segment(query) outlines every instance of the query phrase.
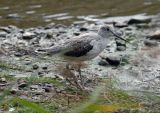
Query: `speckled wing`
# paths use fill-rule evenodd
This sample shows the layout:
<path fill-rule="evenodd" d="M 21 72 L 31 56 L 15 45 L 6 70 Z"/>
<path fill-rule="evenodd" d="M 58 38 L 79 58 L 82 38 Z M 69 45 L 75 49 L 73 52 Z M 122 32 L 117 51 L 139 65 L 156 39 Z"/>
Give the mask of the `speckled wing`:
<path fill-rule="evenodd" d="M 41 49 L 41 51 L 45 51 L 50 54 L 62 53 L 63 54 L 67 56 L 79 57 L 85 55 L 90 51 L 93 49 L 93 43 L 91 42 L 96 41 L 94 40 L 98 37 L 95 35 L 98 35 L 94 33 L 92 34 L 86 34 L 82 35 L 79 37 L 74 38 L 70 39 L 63 43 L 56 44 L 55 46 L 48 48 Z"/>
<path fill-rule="evenodd" d="M 66 43 L 66 49 L 63 50 L 65 50 L 64 53 L 65 56 L 78 57 L 84 56 L 85 55 L 94 48 L 93 47 L 92 41 L 95 40 L 92 36 L 85 34 L 87 35 L 84 35 L 78 38 L 73 39 L 67 42 Z"/>

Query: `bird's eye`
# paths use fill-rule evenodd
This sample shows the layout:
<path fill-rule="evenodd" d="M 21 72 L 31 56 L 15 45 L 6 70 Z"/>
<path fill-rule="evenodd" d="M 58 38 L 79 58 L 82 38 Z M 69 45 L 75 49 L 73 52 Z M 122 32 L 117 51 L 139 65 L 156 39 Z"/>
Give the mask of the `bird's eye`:
<path fill-rule="evenodd" d="M 109 31 L 111 29 L 107 28 L 106 27 L 106 31 Z"/>

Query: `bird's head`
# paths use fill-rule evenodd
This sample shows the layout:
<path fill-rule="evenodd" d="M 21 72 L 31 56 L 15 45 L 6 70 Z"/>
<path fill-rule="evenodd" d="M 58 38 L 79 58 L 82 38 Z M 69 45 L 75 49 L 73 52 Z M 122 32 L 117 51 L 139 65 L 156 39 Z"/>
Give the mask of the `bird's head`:
<path fill-rule="evenodd" d="M 104 26 L 101 26 L 98 32 L 98 34 L 104 38 L 108 38 L 109 39 L 115 37 L 125 41 L 127 41 L 121 37 L 119 32 L 114 29 L 113 26 L 106 25 L 102 25 Z"/>

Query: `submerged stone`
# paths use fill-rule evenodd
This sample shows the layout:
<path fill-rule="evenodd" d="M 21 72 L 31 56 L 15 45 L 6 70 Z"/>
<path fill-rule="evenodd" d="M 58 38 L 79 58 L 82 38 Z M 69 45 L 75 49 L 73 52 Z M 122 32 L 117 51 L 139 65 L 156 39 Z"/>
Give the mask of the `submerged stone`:
<path fill-rule="evenodd" d="M 153 47 L 158 46 L 158 42 L 154 40 L 146 40 L 148 39 L 144 40 L 144 45 L 148 46 L 149 47 Z"/>

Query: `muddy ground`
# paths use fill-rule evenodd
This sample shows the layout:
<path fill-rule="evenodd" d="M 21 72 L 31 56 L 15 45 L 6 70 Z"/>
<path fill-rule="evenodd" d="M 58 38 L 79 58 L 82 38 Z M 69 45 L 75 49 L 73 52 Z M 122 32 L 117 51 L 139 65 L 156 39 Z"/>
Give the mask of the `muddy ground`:
<path fill-rule="evenodd" d="M 80 90 L 94 91 L 94 86 L 97 86 L 99 79 L 111 79 L 115 81 L 114 86 L 121 89 L 127 91 L 131 95 L 141 97 L 148 95 L 160 96 L 160 47 L 159 49 L 160 41 L 160 14 L 149 16 L 144 15 L 146 14 L 140 14 L 138 15 L 119 17 L 114 17 L 99 19 L 94 18 L 90 17 L 84 18 L 85 22 L 78 22 L 68 26 L 57 24 L 52 23 L 46 26 L 40 26 L 32 28 L 23 29 L 11 25 L 6 27 L 0 26 L 0 73 L 1 77 L 0 84 L 2 91 L 8 87 L 13 94 L 18 94 L 16 93 L 20 91 L 19 96 L 23 98 L 27 98 L 30 100 L 39 100 L 47 95 L 49 97 L 57 92 L 66 93 L 68 86 L 73 86 L 76 90 Z M 72 80 L 79 81 L 79 78 L 73 79 L 78 73 L 76 69 L 79 66 L 75 65 L 75 69 L 68 72 L 65 68 L 66 63 L 68 62 L 55 55 L 47 55 L 39 54 L 34 51 L 40 48 L 45 48 L 53 46 L 57 43 L 65 41 L 73 37 L 75 37 L 87 32 L 97 32 L 98 28 L 104 24 L 108 24 L 113 25 L 116 29 L 121 31 L 120 35 L 129 42 L 125 42 L 121 40 L 112 40 L 106 44 L 106 48 L 100 55 L 107 59 L 101 59 L 99 56 L 89 61 L 83 62 L 86 64 L 82 66 L 82 76 L 84 80 L 83 86 L 82 86 L 71 81 Z M 30 92 L 37 94 L 39 95 L 29 96 Z M 118 64 L 113 63 L 115 60 Z M 50 79 L 51 83 L 47 83 Z M 67 76 L 71 76 L 71 79 Z M 52 83 L 54 80 L 54 84 Z"/>

